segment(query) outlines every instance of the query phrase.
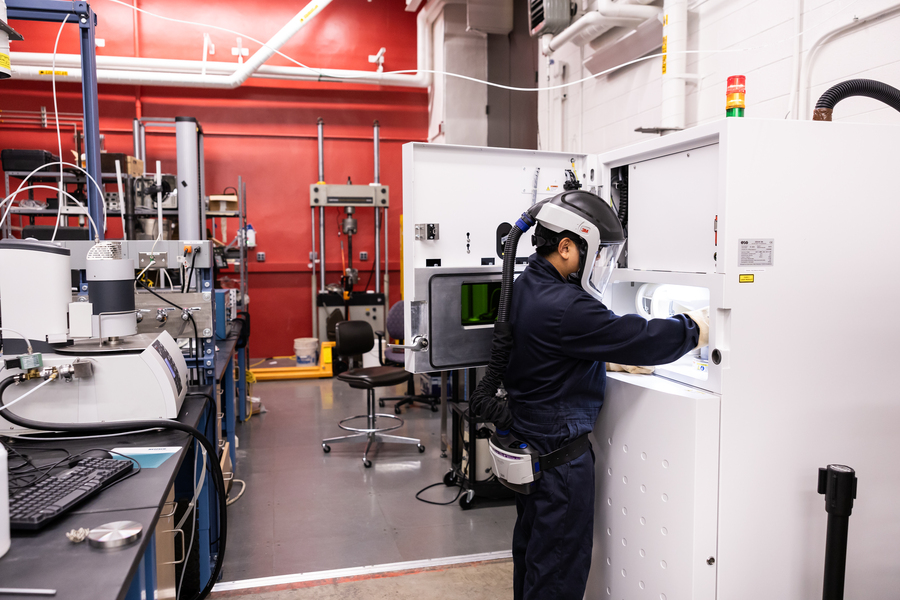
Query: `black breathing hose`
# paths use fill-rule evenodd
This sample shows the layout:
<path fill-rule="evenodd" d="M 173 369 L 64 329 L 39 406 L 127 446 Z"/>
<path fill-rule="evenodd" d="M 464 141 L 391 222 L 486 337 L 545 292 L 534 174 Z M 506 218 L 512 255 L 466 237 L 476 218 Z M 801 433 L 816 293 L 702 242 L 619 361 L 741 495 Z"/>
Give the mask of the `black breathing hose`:
<path fill-rule="evenodd" d="M 150 429 L 167 429 L 186 432 L 199 442 L 205 449 L 212 469 L 218 502 L 219 522 L 219 547 L 214 568 L 209 581 L 193 600 L 202 600 L 209 594 L 221 573 L 225 551 L 227 532 L 227 502 L 223 475 L 215 446 L 197 429 L 177 421 L 165 420 L 155 420 L 100 423 L 60 424 L 32 421 L 13 414 L 3 403 L 3 395 L 6 389 L 15 382 L 15 377 L 9 377 L 0 382 L 0 415 L 9 422 L 22 427 L 42 431 L 55 431 L 91 435 L 102 433 L 126 433 L 134 431 Z M 202 396 L 212 403 L 212 397 L 207 394 L 187 394 L 193 396 Z"/>
<path fill-rule="evenodd" d="M 825 121 L 831 121 L 833 110 L 837 103 L 849 97 L 858 96 L 868 97 L 882 102 L 900 112 L 900 90 L 881 82 L 868 79 L 851 79 L 834 85 L 821 95 L 816 104 L 812 120 Z"/>
<path fill-rule="evenodd" d="M 515 268 L 515 254 L 518 242 L 523 232 L 518 222 L 509 232 L 504 249 L 504 257 L 502 268 L 501 290 L 498 308 L 497 322 L 507 323 L 509 320 L 509 311 L 512 295 L 512 290 Z"/>
<path fill-rule="evenodd" d="M 485 375 L 475 388 L 470 399 L 471 413 L 481 420 L 492 422 L 499 431 L 507 431 L 511 427 L 512 419 L 507 403 L 497 396 L 497 392 L 503 385 L 513 343 L 512 328 L 509 322 L 509 314 L 512 297 L 516 252 L 520 236 L 535 223 L 534 217 L 545 202 L 540 202 L 524 213 L 509 232 L 504 248 L 501 291 L 491 350 L 491 357 Z"/>

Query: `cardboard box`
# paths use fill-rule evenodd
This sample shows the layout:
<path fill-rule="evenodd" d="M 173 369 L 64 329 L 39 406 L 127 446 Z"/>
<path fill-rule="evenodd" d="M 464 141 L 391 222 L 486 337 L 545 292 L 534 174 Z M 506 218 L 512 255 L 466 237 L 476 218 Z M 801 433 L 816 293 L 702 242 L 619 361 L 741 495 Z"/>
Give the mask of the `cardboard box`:
<path fill-rule="evenodd" d="M 218 195 L 209 195 L 209 210 L 215 212 L 234 212 L 238 210 L 239 203 L 237 195 L 227 194 L 220 194 Z"/>
<path fill-rule="evenodd" d="M 122 153 L 101 153 L 101 173 L 116 173 L 116 168 L 115 163 L 117 159 L 120 162 L 122 175 L 129 175 L 133 177 L 139 177 L 143 175 L 144 171 L 144 165 L 143 161 Z"/>

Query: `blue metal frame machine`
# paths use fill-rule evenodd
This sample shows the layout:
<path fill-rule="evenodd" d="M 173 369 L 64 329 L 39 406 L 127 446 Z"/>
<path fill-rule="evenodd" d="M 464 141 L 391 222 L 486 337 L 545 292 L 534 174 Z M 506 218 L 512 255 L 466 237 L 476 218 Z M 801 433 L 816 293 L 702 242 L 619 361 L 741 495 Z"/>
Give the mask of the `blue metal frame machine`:
<path fill-rule="evenodd" d="M 69 2 L 57 0 L 10 0 L 6 2 L 8 19 L 64 23 L 78 24 L 80 31 L 81 65 L 82 71 L 82 99 L 83 105 L 86 170 L 95 181 L 101 181 L 100 158 L 99 112 L 95 46 L 95 29 L 97 18 L 88 3 L 83 1 Z M 88 210 L 95 224 L 102 222 L 103 213 L 102 204 L 105 200 L 100 197 L 97 189 L 91 186 L 86 186 L 88 198 Z M 100 240 L 104 239 L 104 234 L 101 228 L 96 232 Z"/>

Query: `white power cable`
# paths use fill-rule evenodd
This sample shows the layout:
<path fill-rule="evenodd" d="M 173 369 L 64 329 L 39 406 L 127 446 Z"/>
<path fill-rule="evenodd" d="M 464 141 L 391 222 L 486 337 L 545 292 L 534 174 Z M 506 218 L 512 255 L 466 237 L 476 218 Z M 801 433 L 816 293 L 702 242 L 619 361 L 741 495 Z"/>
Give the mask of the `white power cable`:
<path fill-rule="evenodd" d="M 239 500 L 243 495 L 247 488 L 247 485 L 245 481 L 240 479 L 233 479 L 233 483 L 241 483 L 241 490 L 237 495 L 233 497 L 229 497 L 226 502 L 226 506 L 230 506 Z"/>
<path fill-rule="evenodd" d="M 164 283 L 166 279 L 168 280 L 169 288 L 174 291 L 174 285 L 170 276 L 167 271 L 167 269 L 160 269 L 161 272 L 163 276 L 163 281 Z"/>
<path fill-rule="evenodd" d="M 57 95 L 55 82 L 56 72 L 55 65 L 59 39 L 64 27 L 67 22 L 70 15 L 67 13 L 59 28 L 54 45 L 51 70 L 51 77 L 55 123 L 58 145 L 59 158 L 61 162 L 63 159 L 59 121 L 59 114 L 57 102 Z M 60 195 L 60 208 L 58 212 L 53 233 L 52 239 L 55 240 L 56 233 L 59 226 L 59 222 L 61 218 L 62 198 L 62 193 L 64 189 L 63 174 L 63 166 L 60 161 L 58 191 Z M 76 157 L 77 161 L 81 157 Z"/>
<path fill-rule="evenodd" d="M 121 433 L 100 434 L 87 436 L 67 437 L 53 437 L 53 441 L 67 441 L 91 439 L 95 439 L 116 437 L 141 433 L 162 431 L 162 429 L 156 428 L 145 429 Z M 25 435 L 19 435 L 18 439 L 47 441 L 47 437 L 33 437 Z"/>
<path fill-rule="evenodd" d="M 7 409 L 13 405 L 26 398 L 33 393 L 44 386 L 51 382 L 57 380 L 54 378 L 49 378 L 41 383 L 35 387 L 29 390 L 21 396 L 10 402 L 4 402 L 4 409 Z"/>
<path fill-rule="evenodd" d="M 74 201 L 84 212 L 87 216 L 91 225 L 93 225 L 95 232 L 99 231 L 96 224 L 93 220 L 86 206 L 79 200 L 67 192 L 62 192 L 62 195 Z M 16 193 L 33 189 L 48 189 L 52 191 L 59 191 L 55 188 L 47 185 L 34 185 L 21 188 L 14 193 Z M 4 222 L 12 208 L 12 203 L 10 202 L 2 218 L 0 218 L 0 226 Z M 0 207 L 12 198 L 12 195 L 0 202 Z"/>
<path fill-rule="evenodd" d="M 186 512 L 174 529 L 181 529 L 186 521 L 189 514 L 191 515 L 191 532 L 190 541 L 184 557 L 184 564 L 177 588 L 176 593 L 176 600 L 180 599 L 180 594 L 186 571 L 188 562 L 187 558 L 190 554 L 194 543 L 195 517 L 197 506 L 197 502 L 205 481 L 207 453 L 204 447 L 195 441 L 195 457 L 197 447 L 202 451 L 202 468 L 200 478 L 195 489 L 195 493 L 191 503 L 191 510 Z M 195 458 L 194 465 L 194 477 L 197 481 L 197 465 Z"/>
<path fill-rule="evenodd" d="M 117 183 L 118 198 L 123 230 L 123 240 L 127 242 L 127 231 L 124 213 L 124 205 L 123 186 L 120 161 L 116 160 L 115 162 Z"/>
<path fill-rule="evenodd" d="M 20 332 L 8 327 L 0 327 L 0 331 L 13 333 L 17 335 L 22 338 L 26 342 L 29 354 L 33 354 L 33 349 L 30 340 Z"/>
<path fill-rule="evenodd" d="M 26 183 L 33 175 L 39 171 L 58 164 L 61 166 L 67 166 L 78 170 L 85 174 L 90 181 L 94 184 L 102 198 L 104 195 L 102 189 L 99 184 L 86 170 L 75 164 L 64 161 L 58 161 L 44 164 L 31 171 L 22 181 L 17 189 L 2 201 L 0 201 L 0 208 L 9 201 L 10 205 L 0 222 L 1 227 L 7 216 L 17 193 L 31 189 L 36 189 L 33 187 L 24 187 Z M 75 201 L 80 207 L 85 208 L 79 201 L 70 195 L 63 191 L 62 193 Z M 91 223 L 94 224 L 95 233 L 99 236 L 99 230 L 91 218 Z M 104 219 L 106 218 L 105 201 L 104 203 Z M 62 203 L 60 203 L 59 212 L 62 208 Z M 89 220 L 90 216 L 88 212 Z"/>

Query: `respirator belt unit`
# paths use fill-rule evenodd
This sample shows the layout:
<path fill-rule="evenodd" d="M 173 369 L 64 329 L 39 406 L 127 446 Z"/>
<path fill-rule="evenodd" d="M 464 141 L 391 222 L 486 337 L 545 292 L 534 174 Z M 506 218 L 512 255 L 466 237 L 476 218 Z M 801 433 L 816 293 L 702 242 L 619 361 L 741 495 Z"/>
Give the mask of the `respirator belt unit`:
<path fill-rule="evenodd" d="M 584 434 L 562 448 L 547 454 L 542 455 L 528 443 L 519 440 L 513 435 L 500 435 L 496 433 L 490 438 L 489 447 L 495 474 L 503 485 L 519 493 L 527 495 L 532 492 L 532 484 L 540 479 L 545 471 L 567 463 L 583 455 L 590 447 L 588 434 Z"/>

